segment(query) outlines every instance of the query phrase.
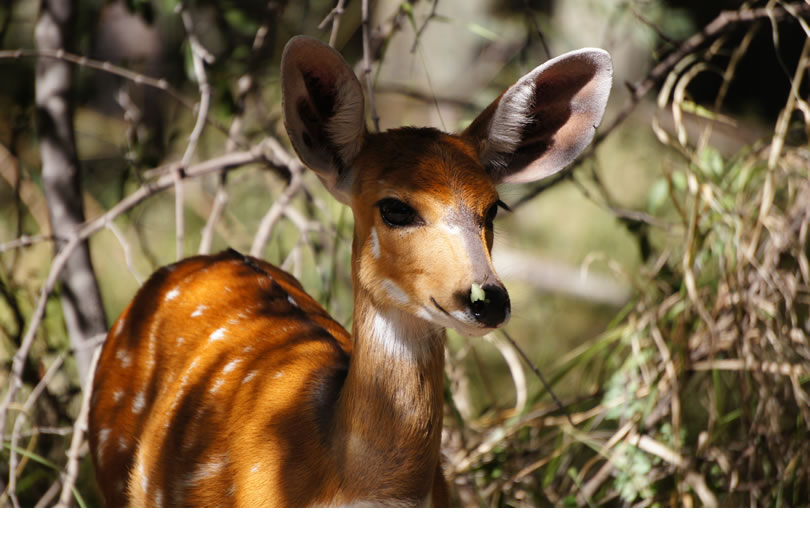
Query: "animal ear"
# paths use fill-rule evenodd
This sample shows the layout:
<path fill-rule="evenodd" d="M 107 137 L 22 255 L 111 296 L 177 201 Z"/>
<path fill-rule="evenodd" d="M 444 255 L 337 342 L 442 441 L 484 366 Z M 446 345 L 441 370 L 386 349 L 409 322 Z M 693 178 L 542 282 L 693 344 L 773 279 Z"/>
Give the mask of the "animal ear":
<path fill-rule="evenodd" d="M 497 183 L 522 183 L 538 180 L 559 171 L 572 162 L 590 143 L 603 116 L 612 83 L 612 65 L 610 56 L 605 50 L 590 48 L 571 52 L 548 61 L 521 78 L 481 113 L 462 134 L 478 146 L 481 162 Z"/>
<path fill-rule="evenodd" d="M 282 105 L 285 125 L 294 149 L 304 164 L 314 171 L 334 197 L 347 204 L 350 188 L 341 178 L 362 149 L 366 133 L 363 92 L 360 83 L 341 55 L 334 49 L 310 37 L 296 36 L 288 42 L 282 54 L 281 71 Z"/>

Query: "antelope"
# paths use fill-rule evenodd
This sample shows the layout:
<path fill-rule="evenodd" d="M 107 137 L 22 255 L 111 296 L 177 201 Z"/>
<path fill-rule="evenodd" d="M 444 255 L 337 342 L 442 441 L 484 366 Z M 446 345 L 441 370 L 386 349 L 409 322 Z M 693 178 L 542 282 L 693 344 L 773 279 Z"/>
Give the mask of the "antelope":
<path fill-rule="evenodd" d="M 89 439 L 97 480 L 109 506 L 224 506 L 229 507 L 322 506 L 448 506 L 449 495 L 440 460 L 445 329 L 476 337 L 503 326 L 510 317 L 510 298 L 492 264 L 493 220 L 501 206 L 497 185 L 535 181 L 565 168 L 586 148 L 602 118 L 613 79 L 610 54 L 594 47 L 571 52 L 542 64 L 515 82 L 458 135 L 429 128 L 404 127 L 374 134 L 366 129 L 363 91 L 357 78 L 338 51 L 312 38 L 300 36 L 288 41 L 281 59 L 282 106 L 287 134 L 300 160 L 315 173 L 332 196 L 353 210 L 354 226 L 351 265 L 354 304 L 352 334 L 342 327 L 287 273 L 259 259 L 230 250 L 217 255 L 191 257 L 155 271 L 112 326 L 96 367 L 89 421 Z"/>

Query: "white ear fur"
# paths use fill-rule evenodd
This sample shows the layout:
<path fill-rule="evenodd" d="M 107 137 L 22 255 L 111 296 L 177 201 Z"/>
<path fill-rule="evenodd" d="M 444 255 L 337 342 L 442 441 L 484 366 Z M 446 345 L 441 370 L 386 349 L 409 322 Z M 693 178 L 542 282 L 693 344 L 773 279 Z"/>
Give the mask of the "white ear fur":
<path fill-rule="evenodd" d="M 477 142 L 481 161 L 496 181 L 512 183 L 535 181 L 559 171 L 572 162 L 590 143 L 603 116 L 612 83 L 612 66 L 609 54 L 603 50 L 590 48 L 574 51 L 548 61 L 522 77 L 485 110 L 463 134 Z"/>
<path fill-rule="evenodd" d="M 332 48 L 310 37 L 296 36 L 288 42 L 282 54 L 281 69 L 282 104 L 285 125 L 294 149 L 304 163 L 316 173 L 329 191 L 341 202 L 347 203 L 350 186 L 341 183 L 341 175 L 348 169 L 363 147 L 366 133 L 362 87 L 354 74 L 340 54 Z"/>

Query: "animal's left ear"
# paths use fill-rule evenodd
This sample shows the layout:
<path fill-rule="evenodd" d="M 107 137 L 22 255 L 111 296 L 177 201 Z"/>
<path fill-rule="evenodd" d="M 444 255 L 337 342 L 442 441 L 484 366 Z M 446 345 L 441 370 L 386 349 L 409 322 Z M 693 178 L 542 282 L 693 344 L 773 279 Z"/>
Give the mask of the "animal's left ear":
<path fill-rule="evenodd" d="M 610 56 L 605 50 L 590 48 L 571 52 L 548 61 L 521 78 L 483 111 L 461 135 L 477 145 L 481 162 L 497 183 L 522 183 L 538 180 L 559 171 L 572 162 L 590 143 L 603 116 L 612 84 L 612 65 Z"/>

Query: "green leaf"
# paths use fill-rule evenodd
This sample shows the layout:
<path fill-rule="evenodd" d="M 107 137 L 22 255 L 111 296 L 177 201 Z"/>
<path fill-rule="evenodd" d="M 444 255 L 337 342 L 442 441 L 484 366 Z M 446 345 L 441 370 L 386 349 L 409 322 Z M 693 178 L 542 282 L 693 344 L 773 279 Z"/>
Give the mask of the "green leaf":
<path fill-rule="evenodd" d="M 486 28 L 475 23 L 473 23 L 468 25 L 468 30 L 472 33 L 490 41 L 495 42 L 499 40 L 499 36 L 494 32 Z"/>
<path fill-rule="evenodd" d="M 472 285 L 470 297 L 472 303 L 482 301 L 486 301 L 485 293 L 482 287 L 475 283 Z"/>
<path fill-rule="evenodd" d="M 654 212 L 661 208 L 669 196 L 669 188 L 666 180 L 660 179 L 654 183 L 650 189 L 648 196 L 648 205 L 650 212 Z"/>

